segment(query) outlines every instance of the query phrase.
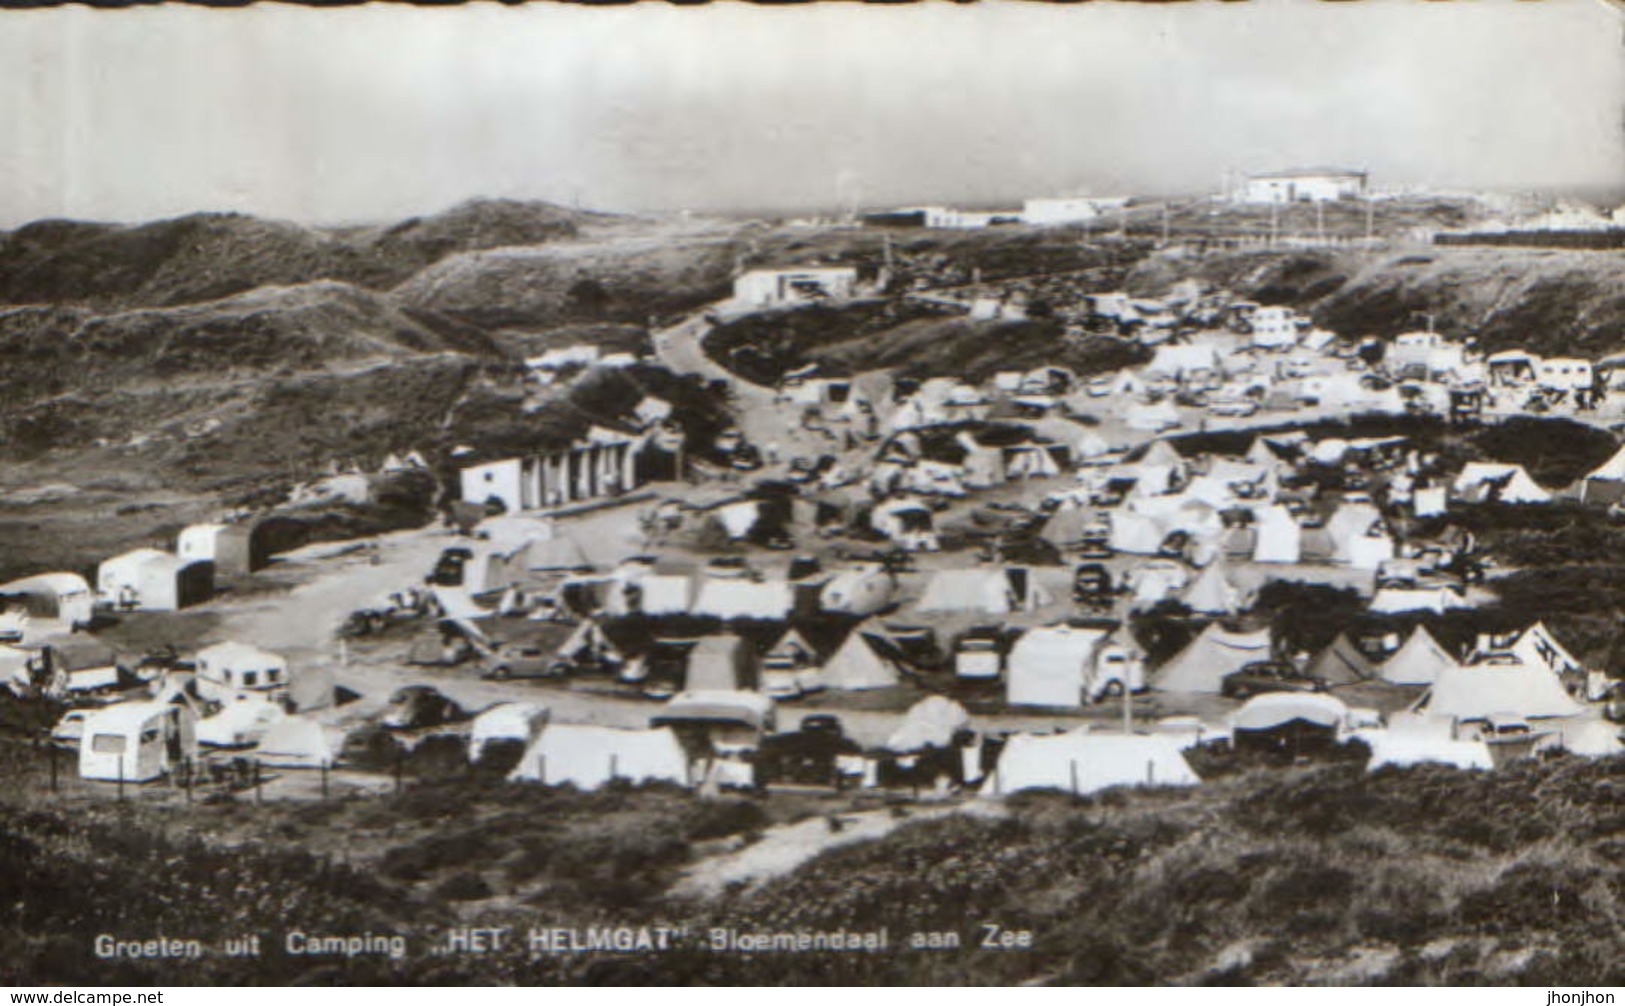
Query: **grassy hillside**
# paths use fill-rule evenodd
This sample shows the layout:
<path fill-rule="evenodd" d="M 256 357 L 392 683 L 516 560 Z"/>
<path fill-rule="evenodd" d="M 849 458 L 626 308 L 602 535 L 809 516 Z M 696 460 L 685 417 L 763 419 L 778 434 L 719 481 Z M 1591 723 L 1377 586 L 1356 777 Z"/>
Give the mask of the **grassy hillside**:
<path fill-rule="evenodd" d="M 1374 254 L 1355 250 L 1254 251 L 1213 253 L 1203 256 L 1169 254 L 1148 257 L 1131 274 L 1126 286 L 1141 293 L 1159 293 L 1188 275 L 1267 303 L 1289 304 L 1311 314 L 1316 323 L 1350 337 L 1389 336 L 1426 327 L 1428 314 L 1438 330 L 1458 336 L 1476 336 L 1488 352 L 1518 346 L 1546 355 L 1575 354 L 1596 357 L 1625 349 L 1625 253 L 1525 249 L 1439 248 L 1422 245 L 1411 251 Z"/>
<path fill-rule="evenodd" d="M 1359 763 L 1300 768 L 1256 768 L 1220 774 L 1198 790 L 1106 793 L 1094 800 L 1036 793 L 1010 801 L 1007 814 L 907 823 L 883 838 L 835 849 L 758 888 L 703 900 L 672 900 L 666 893 L 684 868 L 774 826 L 834 809 L 809 797 L 703 802 L 661 787 L 580 795 L 457 774 L 408 786 L 405 796 L 254 806 L 249 798 L 189 806 L 16 797 L 18 785 L 41 782 L 40 764 L 8 756 L 7 812 L 0 821 L 0 863 L 17 907 L 0 918 L 0 980 L 27 983 L 96 979 L 127 984 L 207 982 L 495 982 L 860 984 L 939 983 L 1261 983 L 1605 985 L 1624 981 L 1615 922 L 1625 908 L 1625 817 L 1618 813 L 1625 761 L 1556 760 L 1481 775 L 1434 767 L 1366 774 Z M 277 934 L 296 926 L 308 932 L 394 932 L 409 937 L 405 960 L 320 961 L 271 951 L 256 961 L 94 964 L 87 953 L 92 934 Z M 693 938 L 670 953 L 531 956 L 519 946 L 478 959 L 431 954 L 449 924 L 574 926 L 663 924 L 685 926 Z M 886 953 L 717 954 L 697 945 L 712 925 L 762 931 L 889 929 L 894 949 Z M 912 932 L 957 932 L 962 949 L 936 952 L 896 949 Z M 985 923 L 1032 934 L 1028 949 L 979 949 Z"/>
<path fill-rule="evenodd" d="M 1147 362 L 1150 352 L 1135 344 L 1108 337 L 1067 338 L 1060 324 L 1051 320 L 977 321 L 942 313 L 905 300 L 885 300 L 838 306 L 819 305 L 751 316 L 720 326 L 705 338 L 705 349 L 713 359 L 757 383 L 775 384 L 785 372 L 816 362 L 823 373 L 850 374 L 885 368 L 913 377 L 961 377 L 980 382 L 999 370 L 1032 368 L 1047 364 L 1065 366 L 1082 376 Z"/>
<path fill-rule="evenodd" d="M 685 310 L 729 295 L 738 245 L 725 237 L 633 237 L 454 255 L 420 272 L 395 290 L 402 302 L 488 328 L 549 328 L 571 323 L 607 321 L 645 324 L 651 316 Z"/>
<path fill-rule="evenodd" d="M 265 285 L 289 285 L 330 278 L 380 289 L 394 286 L 425 266 L 453 253 L 516 244 L 534 244 L 576 236 L 584 215 L 542 203 L 477 199 L 433 216 L 411 219 L 386 228 L 328 231 L 240 214 L 204 213 L 134 226 L 45 220 L 0 235 L 0 304 L 78 304 L 102 309 L 183 304 L 217 299 Z"/>

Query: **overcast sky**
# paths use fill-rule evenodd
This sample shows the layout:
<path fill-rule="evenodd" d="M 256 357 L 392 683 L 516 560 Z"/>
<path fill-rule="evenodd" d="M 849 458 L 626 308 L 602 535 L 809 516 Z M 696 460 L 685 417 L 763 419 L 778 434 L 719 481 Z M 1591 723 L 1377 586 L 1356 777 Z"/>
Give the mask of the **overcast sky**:
<path fill-rule="evenodd" d="M 616 210 L 805 207 L 838 203 L 1007 202 L 1037 194 L 1196 191 L 1218 187 L 1225 172 L 1325 163 L 1369 168 L 1374 185 L 1560 187 L 1625 183 L 1625 22 L 1604 0 L 1320 3 L 1316 0 L 1253 0 L 1249 4 L 922 4 L 889 8 L 843 4 L 777 10 L 746 6 L 583 8 L 556 4 L 451 9 L 143 8 L 121 11 L 62 8 L 0 15 L 0 227 L 47 216 L 135 221 L 203 209 L 233 209 L 314 222 L 380 220 L 436 210 L 476 195 L 540 198 Z"/>

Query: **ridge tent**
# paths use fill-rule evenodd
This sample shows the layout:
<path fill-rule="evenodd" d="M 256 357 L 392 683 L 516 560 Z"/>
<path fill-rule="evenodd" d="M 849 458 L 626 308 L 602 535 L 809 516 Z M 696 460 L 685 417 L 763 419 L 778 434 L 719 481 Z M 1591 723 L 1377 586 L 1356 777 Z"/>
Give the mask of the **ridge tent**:
<path fill-rule="evenodd" d="M 1394 542 L 1386 531 L 1381 513 L 1372 504 L 1356 503 L 1344 503 L 1327 521 L 1325 527 L 1332 544 L 1334 561 L 1349 564 L 1360 569 L 1374 569 L 1382 562 L 1394 557 Z"/>
<path fill-rule="evenodd" d="M 821 678 L 825 688 L 852 691 L 891 687 L 899 684 L 900 676 L 897 662 L 881 652 L 883 645 L 874 635 L 853 630 L 823 664 Z"/>
<path fill-rule="evenodd" d="M 1252 557 L 1254 562 L 1295 564 L 1301 559 L 1301 529 L 1297 521 L 1284 506 L 1271 506 L 1257 510 L 1256 537 Z"/>
<path fill-rule="evenodd" d="M 336 726 L 328 726 L 306 717 L 284 717 L 269 726 L 254 752 L 254 760 L 277 769 L 332 769 L 345 746 L 345 732 Z"/>
<path fill-rule="evenodd" d="M 1472 502 L 1499 502 L 1517 504 L 1550 503 L 1552 495 L 1537 484 L 1521 465 L 1483 462 L 1468 462 L 1451 487 L 1456 497 Z"/>
<path fill-rule="evenodd" d="M 1600 720 L 1586 720 L 1560 724 L 1556 737 L 1552 739 L 1553 745 L 1574 755 L 1585 757 L 1608 757 L 1625 752 L 1625 744 L 1621 740 L 1619 726 Z"/>
<path fill-rule="evenodd" d="M 671 728 L 627 729 L 575 724 L 548 724 L 528 749 L 509 777 L 513 781 L 528 781 L 551 785 L 572 784 L 581 790 L 594 790 L 617 778 L 637 783 L 664 781 L 687 787 L 689 780 L 686 756 Z"/>
<path fill-rule="evenodd" d="M 1378 673 L 1382 680 L 1398 685 L 1431 685 L 1447 670 L 1458 668 L 1459 664 L 1437 641 L 1425 626 L 1418 625 L 1400 648 L 1378 667 Z"/>
<path fill-rule="evenodd" d="M 259 742 L 254 755 L 255 760 L 270 767 L 301 769 L 317 769 L 335 766 L 344 747 L 345 731 L 337 727 L 325 725 L 305 716 L 287 716 L 271 724 Z"/>
<path fill-rule="evenodd" d="M 1109 633 L 1106 629 L 1079 628 L 1064 625 L 1027 629 L 1017 640 L 1007 656 L 1006 702 L 1011 705 L 1018 705 L 1068 708 L 1081 706 L 1097 648 Z"/>
<path fill-rule="evenodd" d="M 1193 613 L 1213 615 L 1233 614 L 1242 607 L 1242 593 L 1227 580 L 1221 561 L 1215 561 L 1200 572 L 1188 585 L 1181 596 L 1181 600 Z"/>
<path fill-rule="evenodd" d="M 1220 693 L 1224 676 L 1241 669 L 1248 663 L 1270 659 L 1273 652 L 1268 628 L 1234 633 L 1216 622 L 1208 626 L 1182 650 L 1155 672 L 1151 681 L 1152 687 L 1169 692 Z"/>
<path fill-rule="evenodd" d="M 1023 567 L 1011 567 L 1006 569 L 958 569 L 940 570 L 933 574 L 918 605 L 919 611 L 962 612 L 980 612 L 990 614 L 1004 614 L 1020 610 L 1032 610 L 1053 602 L 1053 597 L 1038 583 L 1030 570 Z"/>
<path fill-rule="evenodd" d="M 1192 786 L 1200 784 L 1174 737 L 1151 735 L 1091 734 L 1085 728 L 1062 734 L 1046 735 L 1019 734 L 1009 739 L 999 757 L 993 775 L 982 787 L 982 796 L 1004 796 L 1025 790 L 1046 789 L 1085 795 L 1116 786 Z"/>
<path fill-rule="evenodd" d="M 1113 513 L 1108 542 L 1113 551 L 1133 554 L 1150 555 L 1158 551 L 1166 537 L 1157 521 L 1151 517 L 1126 508 Z"/>
<path fill-rule="evenodd" d="M 1379 670 L 1345 631 L 1339 633 L 1330 644 L 1316 656 L 1309 666 L 1309 673 L 1325 681 L 1333 687 L 1354 684 L 1377 677 Z"/>
<path fill-rule="evenodd" d="M 910 707 L 899 726 L 889 737 L 884 746 L 888 750 L 900 753 L 909 753 L 931 747 L 942 748 L 950 747 L 957 733 L 969 728 L 970 720 L 965 708 L 958 703 L 939 695 L 933 695 L 921 700 Z"/>
<path fill-rule="evenodd" d="M 1081 544 L 1085 532 L 1096 524 L 1093 513 L 1080 506 L 1073 504 L 1062 506 L 1053 513 L 1040 532 L 1040 537 L 1063 552 L 1078 548 Z"/>
<path fill-rule="evenodd" d="M 688 652 L 684 691 L 724 691 L 747 690 L 755 687 L 757 677 L 753 651 L 741 637 L 733 635 L 714 635 L 701 637 Z"/>
<path fill-rule="evenodd" d="M 1582 707 L 1571 698 L 1551 671 L 1514 660 L 1504 662 L 1476 664 L 1444 670 L 1415 708 L 1437 717 L 1453 717 L 1459 721 L 1482 720 L 1497 714 L 1510 714 L 1528 719 L 1571 716 L 1582 712 Z"/>
<path fill-rule="evenodd" d="M 1166 560 L 1153 560 L 1128 571 L 1124 580 L 1133 592 L 1131 606 L 1132 610 L 1146 610 L 1154 607 L 1165 599 L 1175 596 L 1187 586 L 1190 580 L 1189 571 L 1177 562 Z"/>

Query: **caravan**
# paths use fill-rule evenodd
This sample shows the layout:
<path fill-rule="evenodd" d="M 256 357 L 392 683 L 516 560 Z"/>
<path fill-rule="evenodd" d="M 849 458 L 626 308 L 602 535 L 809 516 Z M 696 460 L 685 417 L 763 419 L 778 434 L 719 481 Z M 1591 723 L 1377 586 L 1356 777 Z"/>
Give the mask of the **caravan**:
<path fill-rule="evenodd" d="M 91 712 L 85 717 L 79 754 L 80 776 L 88 780 L 143 782 L 162 777 L 196 754 L 193 717 L 184 706 L 157 701 L 121 703 Z"/>

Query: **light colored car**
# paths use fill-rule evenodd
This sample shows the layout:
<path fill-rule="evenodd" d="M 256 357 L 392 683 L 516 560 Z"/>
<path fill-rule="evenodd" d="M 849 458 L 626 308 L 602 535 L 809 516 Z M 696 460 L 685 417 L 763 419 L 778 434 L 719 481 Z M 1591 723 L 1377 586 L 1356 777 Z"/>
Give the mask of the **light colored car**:
<path fill-rule="evenodd" d="M 1257 402 L 1251 399 L 1229 399 L 1214 401 L 1208 406 L 1208 410 L 1215 416 L 1228 417 L 1246 417 L 1251 416 L 1258 412 L 1259 406 Z"/>

